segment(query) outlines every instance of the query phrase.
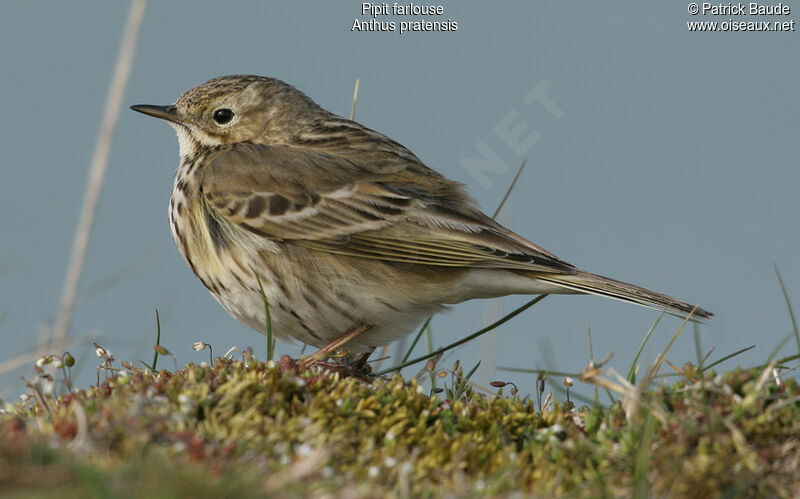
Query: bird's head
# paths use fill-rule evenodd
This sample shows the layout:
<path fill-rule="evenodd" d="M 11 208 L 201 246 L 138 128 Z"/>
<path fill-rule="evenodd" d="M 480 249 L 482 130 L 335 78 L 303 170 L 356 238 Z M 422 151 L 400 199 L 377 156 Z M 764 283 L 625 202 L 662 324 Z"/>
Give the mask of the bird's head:
<path fill-rule="evenodd" d="M 231 75 L 213 79 L 186 92 L 173 104 L 164 106 L 154 105 L 134 105 L 131 109 L 148 115 L 167 120 L 178 133 L 181 157 L 193 157 L 198 149 L 247 142 L 274 144 L 288 143 L 297 129 L 303 126 L 305 117 L 316 115 L 321 110 L 312 100 L 293 87 L 277 79 L 250 75 Z"/>

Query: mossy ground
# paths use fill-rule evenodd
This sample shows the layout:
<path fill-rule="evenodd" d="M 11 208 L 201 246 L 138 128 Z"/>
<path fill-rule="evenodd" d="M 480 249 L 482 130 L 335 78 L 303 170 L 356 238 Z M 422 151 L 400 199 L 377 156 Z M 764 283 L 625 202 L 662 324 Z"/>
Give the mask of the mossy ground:
<path fill-rule="evenodd" d="M 87 390 L 76 390 L 56 398 L 39 393 L 28 401 L 8 404 L 0 415 L 0 495 L 34 497 L 185 497 L 316 496 L 371 497 L 508 495 L 626 496 L 648 494 L 676 497 L 745 496 L 795 496 L 800 488 L 800 416 L 797 381 L 773 376 L 771 369 L 686 374 L 679 382 L 637 393 L 636 399 L 592 408 L 553 403 L 542 409 L 531 398 L 479 392 L 466 383 L 457 400 L 430 394 L 415 381 L 397 376 L 367 384 L 351 378 L 309 372 L 301 373 L 290 363 L 262 363 L 250 358 L 242 361 L 218 358 L 212 367 L 190 364 L 175 372 L 130 368 Z"/>

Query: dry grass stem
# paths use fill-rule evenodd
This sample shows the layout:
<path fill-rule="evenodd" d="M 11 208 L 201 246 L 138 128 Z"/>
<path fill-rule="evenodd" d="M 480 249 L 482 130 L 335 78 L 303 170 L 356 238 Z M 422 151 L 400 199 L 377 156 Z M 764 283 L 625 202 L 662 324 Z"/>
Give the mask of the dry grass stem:
<path fill-rule="evenodd" d="M 146 0 L 132 0 L 120 50 L 116 63 L 105 106 L 103 117 L 90 168 L 81 212 L 73 243 L 72 252 L 62 293 L 62 297 L 51 340 L 47 346 L 47 350 L 61 350 L 66 341 L 72 312 L 77 298 L 78 286 L 80 282 L 97 207 L 108 162 L 111 143 L 121 107 L 125 89 L 133 62 L 139 30 L 146 6 Z"/>

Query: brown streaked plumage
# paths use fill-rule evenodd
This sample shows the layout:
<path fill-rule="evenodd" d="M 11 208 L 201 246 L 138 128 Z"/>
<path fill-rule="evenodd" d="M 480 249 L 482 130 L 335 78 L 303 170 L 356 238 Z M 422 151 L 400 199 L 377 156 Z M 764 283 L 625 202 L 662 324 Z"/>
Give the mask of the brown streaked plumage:
<path fill-rule="evenodd" d="M 413 153 L 388 137 L 328 112 L 292 86 L 272 78 L 235 75 L 218 78 L 189 90 L 172 106 L 133 106 L 134 110 L 168 120 L 178 133 L 181 158 L 170 201 L 170 221 L 175 241 L 189 265 L 222 306 L 237 319 L 263 333 L 266 317 L 256 275 L 264 285 L 276 336 L 320 346 L 328 344 L 349 331 L 359 331 L 347 346 L 361 351 L 390 342 L 410 332 L 419 323 L 448 304 L 510 294 L 589 293 L 613 298 L 686 316 L 694 307 L 668 296 L 582 271 L 507 229 L 479 211 L 459 183 L 449 180 L 422 163 Z M 710 318 L 712 313 L 697 308 L 695 317 Z"/>

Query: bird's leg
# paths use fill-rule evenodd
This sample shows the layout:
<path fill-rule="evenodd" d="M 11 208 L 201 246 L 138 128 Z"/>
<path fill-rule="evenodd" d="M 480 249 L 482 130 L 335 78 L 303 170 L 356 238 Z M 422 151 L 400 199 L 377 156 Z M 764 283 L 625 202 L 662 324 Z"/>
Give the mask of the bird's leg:
<path fill-rule="evenodd" d="M 368 330 L 372 327 L 361 323 L 323 347 L 313 354 L 300 360 L 298 363 L 301 369 L 306 369 L 329 357 L 331 353 L 339 349 Z M 360 355 L 357 361 L 363 366 L 370 353 L 362 360 Z"/>
<path fill-rule="evenodd" d="M 366 364 L 368 359 L 374 351 L 375 349 L 373 346 L 369 351 L 358 354 L 352 363 L 352 368 L 356 370 L 356 371 L 360 371 Z"/>
<path fill-rule="evenodd" d="M 363 369 L 367 360 L 374 351 L 373 347 L 367 352 L 363 352 L 359 354 L 350 362 L 337 363 L 320 360 L 313 364 L 316 367 L 328 372 L 337 373 L 343 378 L 347 378 L 352 377 L 366 383 L 371 383 L 372 379 L 369 374 L 364 374 Z M 295 365 L 303 369 L 304 366 L 300 361 Z"/>

